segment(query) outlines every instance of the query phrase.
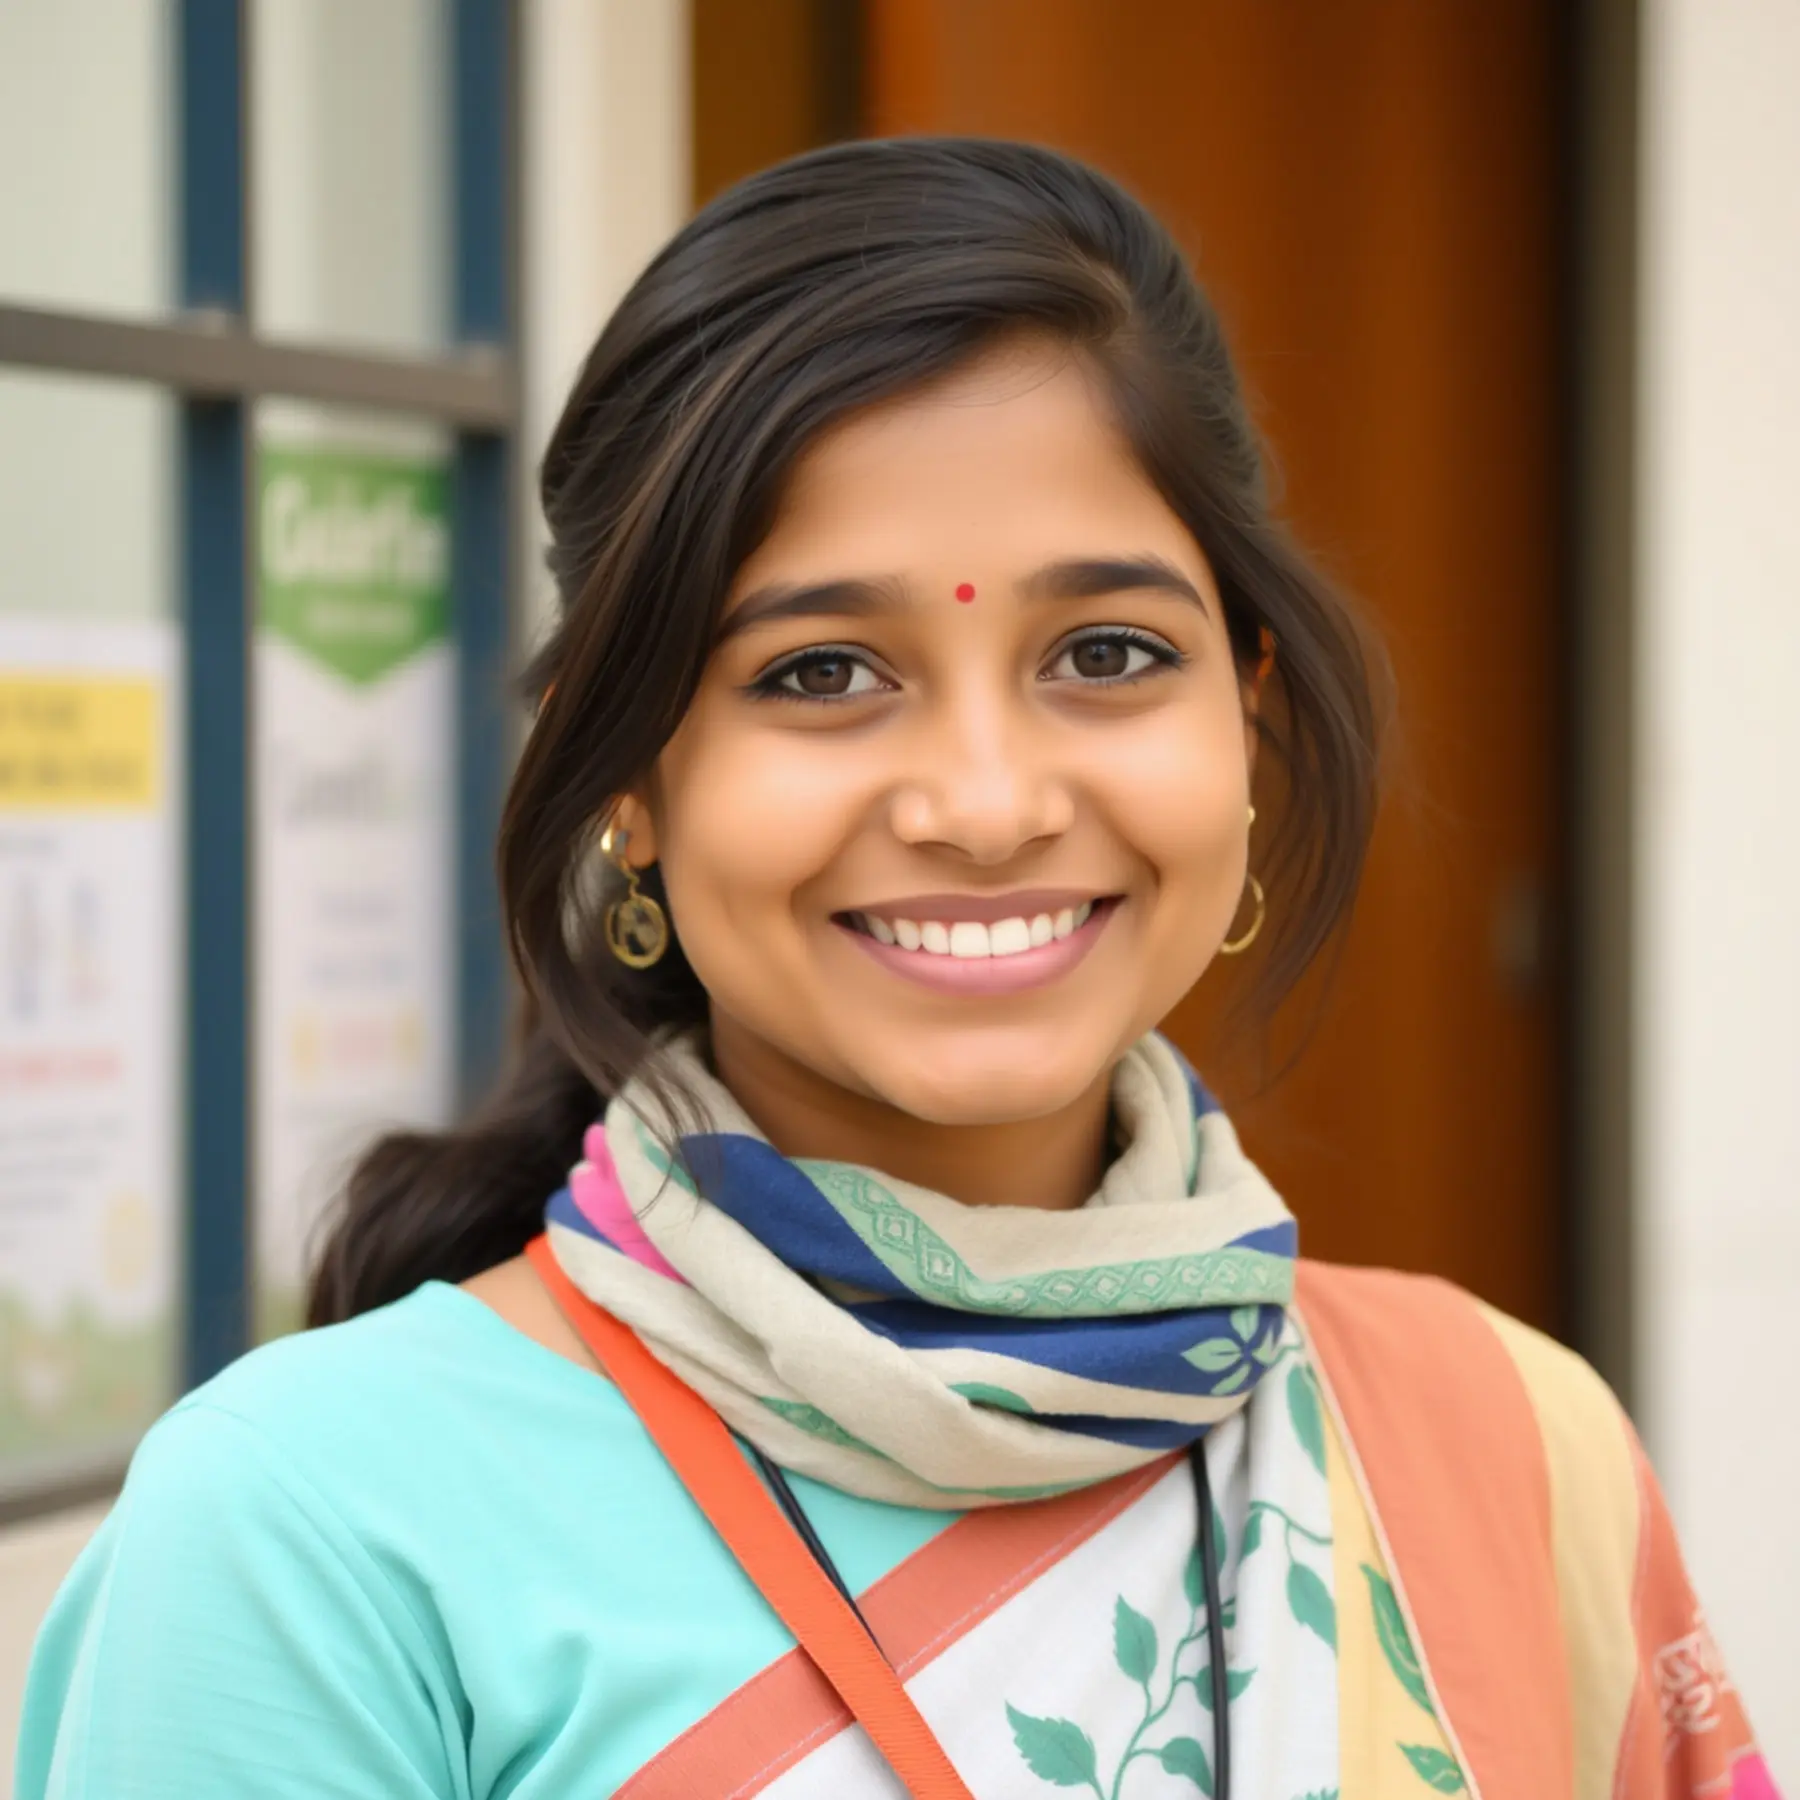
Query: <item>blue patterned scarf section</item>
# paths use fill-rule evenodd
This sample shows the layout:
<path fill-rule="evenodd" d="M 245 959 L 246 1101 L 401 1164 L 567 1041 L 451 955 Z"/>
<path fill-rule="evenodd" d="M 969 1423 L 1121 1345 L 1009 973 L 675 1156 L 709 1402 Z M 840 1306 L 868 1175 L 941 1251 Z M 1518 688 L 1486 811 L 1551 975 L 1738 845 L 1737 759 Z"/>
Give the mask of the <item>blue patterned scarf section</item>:
<path fill-rule="evenodd" d="M 707 1067 L 697 1038 L 676 1039 L 660 1051 L 660 1079 L 688 1096 L 709 1129 L 678 1131 L 648 1084 L 629 1083 L 588 1136 L 585 1156 L 547 1209 L 550 1244 L 578 1289 L 627 1324 L 744 1437 L 781 1463 L 856 1494 L 895 1503 L 955 1509 L 1047 1495 L 1108 1478 L 1190 1443 L 1242 1408 L 1277 1354 L 1293 1284 L 1296 1226 L 1278 1195 L 1243 1154 L 1230 1124 L 1176 1051 L 1154 1034 L 1130 1050 L 1113 1076 L 1113 1113 L 1122 1147 L 1092 1198 L 1074 1211 L 969 1206 L 856 1165 L 785 1158 L 766 1141 Z"/>

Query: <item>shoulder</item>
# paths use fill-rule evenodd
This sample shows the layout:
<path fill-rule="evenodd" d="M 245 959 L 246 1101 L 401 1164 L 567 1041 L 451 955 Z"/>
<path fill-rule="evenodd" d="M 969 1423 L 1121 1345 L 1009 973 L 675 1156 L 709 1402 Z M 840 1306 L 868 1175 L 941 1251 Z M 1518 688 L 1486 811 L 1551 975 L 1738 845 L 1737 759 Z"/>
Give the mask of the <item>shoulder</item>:
<path fill-rule="evenodd" d="M 1458 1556 L 1438 1566 L 1449 1586 L 1464 1582 L 1460 1569 L 1489 1569 L 1514 1551 L 1507 1594 L 1548 1586 L 1566 1671 L 1576 1795 L 1597 1800 L 1622 1792 L 1713 1793 L 1729 1785 L 1735 1764 L 1763 1765 L 1692 1588 L 1665 1504 L 1626 1411 L 1596 1371 L 1572 1350 L 1442 1280 L 1393 1272 L 1302 1265 L 1298 1304 L 1328 1392 L 1347 1421 L 1378 1513 L 1384 1482 L 1404 1510 L 1406 1478 L 1429 1491 L 1435 1511 L 1463 1523 L 1483 1517 L 1480 1559 Z M 1696 1723 L 1665 1733 L 1670 1704 Z"/>
<path fill-rule="evenodd" d="M 1629 1472 L 1633 1446 L 1624 1410 L 1601 1376 L 1577 1352 L 1440 1277 L 1384 1269 L 1301 1263 L 1295 1298 L 1323 1360 L 1411 1392 L 1467 1393 L 1472 1387 L 1506 1388 L 1524 1402 L 1552 1460 L 1582 1459 L 1602 1450 Z"/>
<path fill-rule="evenodd" d="M 518 1470 L 573 1460 L 622 1479 L 648 1454 L 636 1421 L 611 1385 L 519 1334 L 473 1296 L 434 1283 L 399 1302 L 339 1325 L 298 1334 L 255 1349 L 176 1404 L 141 1440 L 110 1525 L 109 1540 L 154 1555 L 186 1545 L 196 1516 L 205 1521 L 202 1549 L 214 1564 L 227 1555 L 274 1578 L 284 1564 L 330 1556 L 365 1584 L 393 1589 L 411 1610 L 424 1611 L 466 1562 L 467 1532 L 492 1531 L 494 1514 L 519 1512 Z"/>
<path fill-rule="evenodd" d="M 259 1348 L 177 1403 L 141 1440 L 119 1500 L 57 1597 L 34 1650 L 20 1751 L 24 1793 L 51 1792 L 50 1769 L 71 1770 L 66 1792 L 179 1792 L 199 1800 L 245 1793 L 448 1794 L 465 1712 L 464 1663 L 519 1651 L 520 1619 L 569 1576 L 555 1549 L 611 1489 L 629 1489 L 640 1512 L 655 1475 L 635 1422 L 609 1384 L 523 1337 L 468 1294 L 435 1285 L 379 1312 Z M 610 1571 L 643 1540 L 619 1532 L 611 1559 L 595 1554 Z M 148 1748 L 138 1727 L 153 1715 L 159 1726 Z"/>
<path fill-rule="evenodd" d="M 204 1800 L 240 1793 L 299 1794 L 303 1776 L 345 1793 L 449 1793 L 448 1731 L 460 1700 L 450 1649 L 421 1584 L 356 1513 L 351 1465 L 369 1454 L 374 1435 L 360 1426 L 373 1395 L 349 1379 L 356 1362 L 335 1345 L 312 1346 L 264 1350 L 177 1404 L 142 1439 L 115 1507 L 66 1580 L 39 1632 L 26 1688 L 18 1753 L 22 1794 L 178 1792 Z M 331 1455 L 322 1413 L 333 1392 L 347 1423 L 343 1446 Z"/>
<path fill-rule="evenodd" d="M 246 1353 L 188 1396 L 181 1406 L 197 1405 L 287 1434 L 304 1434 L 322 1409 L 341 1417 L 377 1407 L 401 1389 L 417 1395 L 419 1382 L 435 1383 L 447 1376 L 464 1376 L 484 1350 L 483 1309 L 465 1295 L 437 1283 L 429 1283 L 399 1301 L 338 1324 L 283 1336 Z"/>
<path fill-rule="evenodd" d="M 1378 1404 L 1466 1418 L 1473 1407 L 1490 1439 L 1510 1431 L 1524 1449 L 1540 1446 L 1558 1526 L 1571 1507 L 1594 1517 L 1629 1541 L 1635 1537 L 1638 1505 L 1635 1440 L 1625 1413 L 1601 1376 L 1576 1352 L 1441 1278 L 1389 1270 L 1302 1263 L 1297 1284 L 1297 1301 L 1316 1353 L 1338 1388 L 1360 1390 L 1364 1412 Z"/>
<path fill-rule="evenodd" d="M 212 1420 L 211 1431 L 222 1440 L 251 1437 L 322 1484 L 335 1486 L 340 1474 L 362 1488 L 389 1471 L 400 1480 L 410 1471 L 437 1473 L 447 1461 L 469 1472 L 472 1445 L 568 1423 L 571 1413 L 590 1432 L 632 1421 L 611 1385 L 528 1337 L 470 1293 L 432 1282 L 396 1303 L 342 1323 L 285 1337 L 248 1353 L 182 1401 L 157 1429 L 162 1431 L 190 1412 Z"/>
<path fill-rule="evenodd" d="M 494 1319 L 489 1343 L 478 1304 L 445 1289 L 429 1289 L 340 1325 L 283 1338 L 252 1351 L 176 1403 L 141 1439 L 114 1510 L 93 1549 L 110 1585 L 155 1583 L 163 1570 L 181 1570 L 198 1605 L 197 1583 L 276 1595 L 295 1582 L 317 1594 L 345 1584 L 366 1591 L 403 1626 L 419 1609 L 407 1591 L 409 1567 L 431 1558 L 433 1510 L 419 1506 L 421 1492 L 440 1491 L 472 1463 L 465 1416 L 479 1410 L 498 1422 L 510 1412 L 495 1384 L 510 1383 L 516 1418 L 518 1374 L 506 1367 L 510 1333 Z"/>
<path fill-rule="evenodd" d="M 605 1491 L 612 1509 L 647 1530 L 666 1495 L 663 1460 L 628 1404 L 609 1380 L 528 1336 L 468 1291 L 433 1282 L 394 1304 L 343 1323 L 275 1341 L 248 1354 L 181 1401 L 145 1436 L 118 1506 L 123 1527 L 140 1536 L 162 1532 L 198 1488 L 249 1545 L 264 1545 L 303 1514 L 342 1545 L 347 1559 L 374 1568 L 423 1608 L 481 1584 L 503 1551 L 529 1563 L 580 1514 L 575 1495 Z M 471 1542 L 485 1546 L 484 1558 L 469 1558 Z"/>

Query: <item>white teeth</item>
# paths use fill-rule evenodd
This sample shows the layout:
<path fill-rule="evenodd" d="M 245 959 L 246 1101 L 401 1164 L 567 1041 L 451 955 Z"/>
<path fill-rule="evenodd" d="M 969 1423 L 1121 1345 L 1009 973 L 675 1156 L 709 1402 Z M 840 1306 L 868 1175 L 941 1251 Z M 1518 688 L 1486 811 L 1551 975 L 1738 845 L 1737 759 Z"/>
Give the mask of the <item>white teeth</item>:
<path fill-rule="evenodd" d="M 978 922 L 959 921 L 952 924 L 949 931 L 949 952 L 954 957 L 967 960 L 986 959 L 990 953 L 990 938 L 988 926 Z"/>
<path fill-rule="evenodd" d="M 993 923 L 988 929 L 990 954 L 997 957 L 1015 955 L 1030 948 L 1032 942 L 1031 927 L 1023 917 L 1015 917 Z"/>
<path fill-rule="evenodd" d="M 1051 914 L 1043 912 L 1032 917 L 1016 916 L 986 924 L 974 921 L 914 921 L 902 918 L 887 920 L 865 912 L 851 915 L 853 921 L 880 944 L 965 960 L 1012 956 L 1070 936 L 1092 917 L 1094 901 Z"/>

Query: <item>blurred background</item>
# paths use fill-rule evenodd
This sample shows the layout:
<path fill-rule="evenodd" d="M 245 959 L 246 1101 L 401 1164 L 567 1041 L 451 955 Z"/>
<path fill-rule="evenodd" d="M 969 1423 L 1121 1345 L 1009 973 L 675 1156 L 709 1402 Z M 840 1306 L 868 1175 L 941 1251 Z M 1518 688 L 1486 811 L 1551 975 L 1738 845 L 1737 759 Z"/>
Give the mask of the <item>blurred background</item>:
<path fill-rule="evenodd" d="M 1224 1089 L 1317 1256 L 1440 1271 L 1579 1347 L 1627 1399 L 1659 1465 L 1714 1624 L 1777 1770 L 1800 1781 L 1800 1537 L 1783 1525 L 1800 1481 L 1800 887 L 1800 6 L 1793 0 L 465 0 L 461 0 L 0 0 L 0 1747 L 7 1755 L 31 1631 L 150 1418 L 251 1343 L 296 1325 L 308 1232 L 349 1156 L 383 1125 L 448 1119 L 495 1066 L 509 1005 L 490 874 L 492 833 L 520 718 L 504 683 L 548 615 L 531 494 L 533 462 L 581 355 L 626 282 L 695 205 L 762 164 L 844 136 L 951 131 L 1028 138 L 1075 150 L 1125 180 L 1176 229 L 1226 316 L 1300 536 L 1379 622 L 1400 675 L 1401 740 L 1364 899 L 1335 972 L 1264 1046 L 1222 1045 L 1204 992 L 1171 1025 Z"/>

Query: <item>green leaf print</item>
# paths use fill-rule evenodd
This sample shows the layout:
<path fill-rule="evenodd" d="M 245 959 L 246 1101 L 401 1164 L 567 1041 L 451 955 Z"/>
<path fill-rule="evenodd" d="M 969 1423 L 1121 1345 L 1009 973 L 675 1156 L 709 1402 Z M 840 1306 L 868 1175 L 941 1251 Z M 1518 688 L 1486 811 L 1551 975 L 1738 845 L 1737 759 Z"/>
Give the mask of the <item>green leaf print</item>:
<path fill-rule="evenodd" d="M 1135 1610 L 1120 1596 L 1116 1602 L 1114 1624 L 1115 1657 L 1121 1670 L 1132 1680 L 1146 1685 L 1155 1670 L 1158 1658 L 1157 1634 L 1151 1621 Z"/>
<path fill-rule="evenodd" d="M 1322 1416 L 1311 1370 L 1297 1362 L 1290 1370 L 1286 1389 L 1289 1412 L 1297 1435 L 1310 1460 L 1321 1475 L 1326 1473 L 1325 1446 Z"/>
<path fill-rule="evenodd" d="M 1235 1701 L 1249 1685 L 1256 1670 L 1229 1670 L 1226 1677 L 1227 1695 L 1228 1701 Z M 1193 1680 L 1200 1704 L 1210 1712 L 1213 1706 L 1213 1697 L 1209 1667 L 1201 1667 Z"/>
<path fill-rule="evenodd" d="M 1240 1561 L 1247 1558 L 1260 1544 L 1262 1532 L 1263 1511 L 1253 1509 L 1248 1516 L 1243 1534 L 1240 1550 Z"/>
<path fill-rule="evenodd" d="M 1019 1750 L 1032 1773 L 1053 1785 L 1063 1787 L 1098 1786 L 1095 1748 L 1087 1734 L 1069 1720 L 1037 1717 L 1023 1713 L 1008 1703 L 1005 1709 Z"/>
<path fill-rule="evenodd" d="M 1166 1772 L 1187 1778 L 1208 1798 L 1214 1795 L 1213 1774 L 1210 1762 L 1202 1745 L 1192 1737 L 1178 1737 L 1161 1746 L 1157 1753 L 1161 1765 Z"/>
<path fill-rule="evenodd" d="M 1377 1636 L 1385 1657 L 1396 1678 L 1411 1698 L 1429 1714 L 1436 1716 L 1404 1618 L 1391 1585 L 1378 1571 L 1364 1563 L 1361 1567 L 1369 1587 Z"/>
<path fill-rule="evenodd" d="M 1261 1315 L 1257 1307 L 1252 1306 L 1233 1309 L 1229 1317 L 1232 1328 L 1248 1346 L 1261 1323 Z"/>
<path fill-rule="evenodd" d="M 633 1113 L 632 1120 L 636 1139 L 641 1152 L 654 1169 L 667 1179 L 671 1179 L 689 1194 L 697 1194 L 697 1189 L 689 1173 L 681 1163 L 672 1159 L 662 1144 L 654 1137 L 641 1119 Z"/>
<path fill-rule="evenodd" d="M 975 1404 L 1022 1415 L 1030 1415 L 1033 1411 L 1031 1404 L 1022 1397 L 1008 1389 L 991 1383 L 971 1381 L 951 1384 L 952 1389 Z"/>
<path fill-rule="evenodd" d="M 1400 1744 L 1400 1748 L 1416 1772 L 1433 1791 L 1444 1794 L 1457 1794 L 1465 1789 L 1464 1778 L 1455 1760 L 1444 1751 L 1435 1747 Z"/>
<path fill-rule="evenodd" d="M 1314 1632 L 1336 1653 L 1337 1641 L 1334 1602 L 1323 1580 L 1307 1566 L 1296 1561 L 1290 1564 L 1286 1587 L 1290 1609 L 1298 1623 Z"/>
<path fill-rule="evenodd" d="M 1186 1597 L 1191 1607 L 1200 1609 L 1204 1604 L 1204 1574 L 1198 1544 L 1190 1552 L 1183 1570 L 1183 1584 Z"/>
<path fill-rule="evenodd" d="M 1229 1338 L 1212 1338 L 1204 1341 L 1184 1353 L 1184 1358 L 1205 1373 L 1219 1373 L 1232 1368 L 1244 1355 L 1243 1346 Z"/>

